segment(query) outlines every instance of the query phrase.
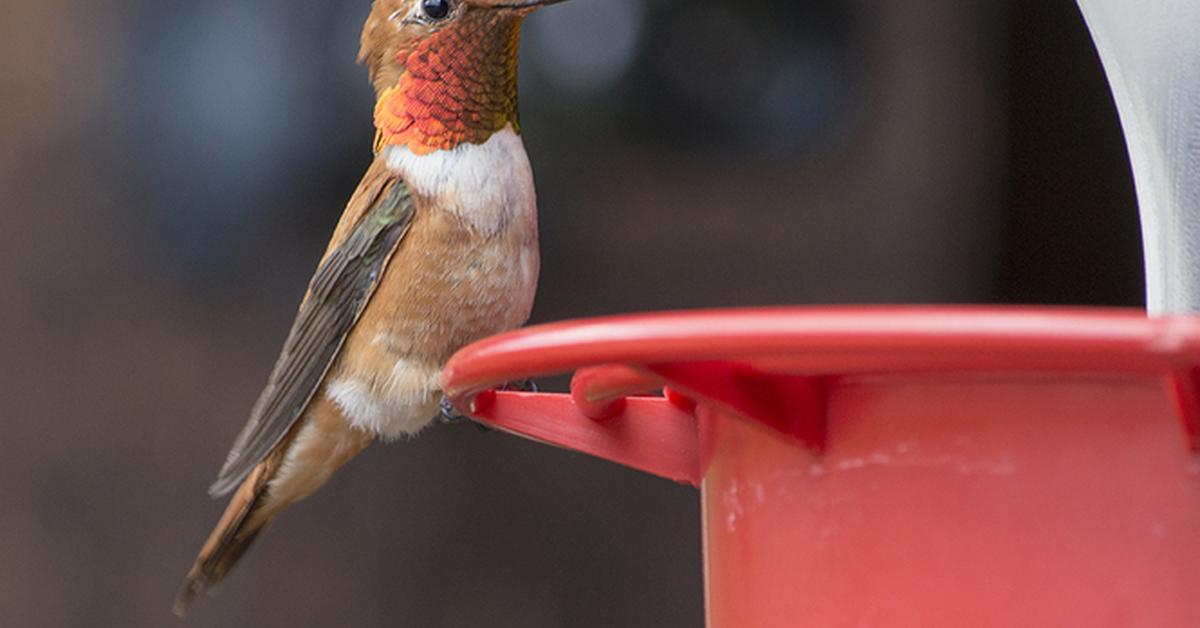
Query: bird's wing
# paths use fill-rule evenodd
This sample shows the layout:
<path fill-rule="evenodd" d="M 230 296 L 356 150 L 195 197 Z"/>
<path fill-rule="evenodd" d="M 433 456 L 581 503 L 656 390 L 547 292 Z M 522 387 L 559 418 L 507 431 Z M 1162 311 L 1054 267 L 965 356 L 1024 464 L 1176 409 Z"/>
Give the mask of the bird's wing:
<path fill-rule="evenodd" d="M 208 490 L 214 497 L 228 493 L 240 483 L 257 463 L 282 441 L 308 405 L 376 287 L 390 258 L 407 230 L 415 210 L 411 194 L 404 182 L 393 177 L 375 181 L 365 180 L 347 210 L 348 214 L 359 209 L 356 223 L 338 227 L 345 237 L 330 247 L 311 281 L 307 293 L 266 386 L 255 405 L 247 424 L 237 438 L 216 481 Z M 357 199 L 362 208 L 355 207 Z"/>

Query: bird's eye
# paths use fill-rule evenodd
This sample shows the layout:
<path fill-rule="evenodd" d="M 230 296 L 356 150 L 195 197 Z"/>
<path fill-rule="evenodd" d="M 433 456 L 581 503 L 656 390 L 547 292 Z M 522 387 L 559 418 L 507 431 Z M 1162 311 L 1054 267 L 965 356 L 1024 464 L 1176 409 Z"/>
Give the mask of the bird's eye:
<path fill-rule="evenodd" d="M 449 0 L 421 0 L 421 9 L 426 16 L 433 20 L 440 20 L 448 16 L 451 11 L 451 4 Z"/>

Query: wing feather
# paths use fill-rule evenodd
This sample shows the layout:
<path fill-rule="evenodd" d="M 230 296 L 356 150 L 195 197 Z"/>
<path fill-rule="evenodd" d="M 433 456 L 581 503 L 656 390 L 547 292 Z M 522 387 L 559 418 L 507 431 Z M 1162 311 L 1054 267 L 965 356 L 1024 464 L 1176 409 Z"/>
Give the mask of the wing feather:
<path fill-rule="evenodd" d="M 284 439 L 318 390 L 344 342 L 371 296 L 388 262 L 411 222 L 414 206 L 410 191 L 402 181 L 393 178 L 380 187 L 372 204 L 344 240 L 330 250 L 316 272 L 267 384 L 252 410 L 250 418 L 235 442 L 217 480 L 208 491 L 214 496 L 223 495 L 235 488 L 262 459 Z"/>

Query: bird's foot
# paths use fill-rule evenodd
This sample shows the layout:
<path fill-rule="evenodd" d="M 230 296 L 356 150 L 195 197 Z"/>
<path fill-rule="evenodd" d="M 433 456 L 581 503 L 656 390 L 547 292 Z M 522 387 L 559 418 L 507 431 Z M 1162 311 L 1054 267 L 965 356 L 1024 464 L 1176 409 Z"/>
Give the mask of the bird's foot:
<path fill-rule="evenodd" d="M 439 402 L 439 419 L 442 423 L 453 424 L 458 424 L 467 421 L 471 422 L 480 432 L 488 432 L 493 431 L 489 427 L 482 423 L 475 421 L 468 416 L 458 411 L 449 400 L 444 395 Z"/>
<path fill-rule="evenodd" d="M 499 390 L 507 391 L 528 392 L 539 392 L 539 387 L 533 379 L 524 379 L 506 383 L 499 388 Z"/>
<path fill-rule="evenodd" d="M 460 412 L 453 405 L 448 398 L 443 395 L 439 404 L 439 418 L 441 422 L 450 424 L 459 423 L 466 420 L 470 420 L 470 417 Z"/>
<path fill-rule="evenodd" d="M 442 423 L 455 424 L 470 420 L 482 432 L 492 431 L 485 424 L 475 421 L 455 408 L 448 398 L 443 395 L 439 403 L 439 419 Z M 538 392 L 539 388 L 532 378 L 505 383 L 497 389 L 504 391 Z"/>

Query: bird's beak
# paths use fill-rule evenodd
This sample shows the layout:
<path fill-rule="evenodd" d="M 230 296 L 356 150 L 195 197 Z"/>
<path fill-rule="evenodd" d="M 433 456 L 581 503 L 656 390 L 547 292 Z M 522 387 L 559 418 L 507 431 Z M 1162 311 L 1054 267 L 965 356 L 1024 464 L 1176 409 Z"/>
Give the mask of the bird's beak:
<path fill-rule="evenodd" d="M 545 6 L 558 3 L 565 0 L 482 0 L 475 3 L 479 5 L 497 9 L 523 10 L 530 11 Z"/>

